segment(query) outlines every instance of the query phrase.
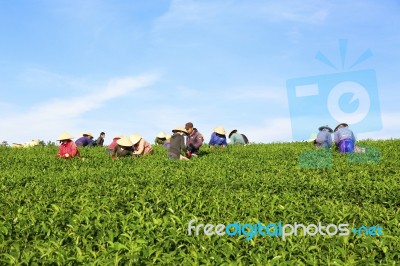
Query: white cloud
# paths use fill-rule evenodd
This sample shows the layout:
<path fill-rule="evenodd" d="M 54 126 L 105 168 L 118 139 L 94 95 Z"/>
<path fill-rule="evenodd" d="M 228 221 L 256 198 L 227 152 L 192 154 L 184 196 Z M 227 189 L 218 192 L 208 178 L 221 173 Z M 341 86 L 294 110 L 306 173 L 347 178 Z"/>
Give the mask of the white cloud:
<path fill-rule="evenodd" d="M 329 15 L 330 5 L 326 2 L 316 0 L 307 2 L 305 5 L 304 2 L 293 0 L 291 1 L 271 1 L 267 3 L 263 2 L 259 2 L 254 4 L 255 5 L 250 4 L 251 9 L 253 10 L 256 16 L 260 16 L 260 15 L 273 22 L 293 22 L 313 24 L 318 24 L 322 23 L 327 19 Z"/>
<path fill-rule="evenodd" d="M 276 1 L 230 1 L 232 0 L 210 1 L 173 0 L 168 11 L 153 21 L 152 38 L 155 43 L 172 43 L 175 39 L 170 37 L 171 31 L 175 31 L 179 29 L 177 37 L 187 29 L 189 33 L 194 33 L 200 30 L 201 32 L 205 31 L 209 34 L 213 34 L 227 36 L 231 38 L 236 35 L 239 28 L 248 27 L 254 27 L 255 23 L 259 27 L 265 24 L 264 28 L 272 27 L 276 27 L 276 24 L 285 24 L 289 23 L 297 27 L 294 29 L 284 29 L 284 33 L 291 42 L 297 43 L 302 40 L 301 26 L 304 24 L 319 25 L 323 24 L 329 19 L 332 5 L 326 2 L 317 0 L 312 0 L 305 4 L 298 0 Z M 175 46 L 181 48 L 186 48 L 201 47 L 202 43 L 201 38 L 195 38 L 191 37 L 175 42 Z"/>
<path fill-rule="evenodd" d="M 25 87 L 31 88 L 37 91 L 45 90 L 52 91 L 60 89 L 64 91 L 76 91 L 80 92 L 85 91 L 92 90 L 96 85 L 83 79 L 79 79 L 71 77 L 57 73 L 52 72 L 39 68 L 35 67 L 31 67 L 26 69 L 19 75 L 19 79 L 21 80 Z"/>
<path fill-rule="evenodd" d="M 1 102 L 0 100 L 0 113 L 7 113 L 12 111 L 14 107 L 12 104 L 5 102 Z"/>
<path fill-rule="evenodd" d="M 157 19 L 156 19 L 154 24 L 156 29 L 161 28 L 166 28 L 179 25 L 189 23 L 196 24 L 203 23 L 207 23 L 207 21 L 216 16 L 220 13 L 227 7 L 224 1 L 220 2 L 218 1 L 204 2 L 188 0 L 173 0 L 170 5 L 169 11 Z"/>
<path fill-rule="evenodd" d="M 247 87 L 235 89 L 230 90 L 230 93 L 226 97 L 227 100 L 238 100 L 243 101 L 250 100 L 265 101 L 277 103 L 286 105 L 288 104 L 287 97 L 286 89 L 279 88 L 261 87 L 263 86 L 257 87 Z"/>
<path fill-rule="evenodd" d="M 105 87 L 78 97 L 68 97 L 60 99 L 59 98 L 38 104 L 25 113 L 21 113 L 1 118 L 0 131 L 2 134 L 2 140 L 6 140 L 10 142 L 23 142 L 34 139 L 54 140 L 60 132 L 67 130 L 71 133 L 83 132 L 80 129 L 78 132 L 77 126 L 80 121 L 80 116 L 87 112 L 101 107 L 106 101 L 126 95 L 130 92 L 147 86 L 154 82 L 158 77 L 154 75 L 143 75 L 138 77 L 133 77 L 119 78 L 111 80 Z"/>
<path fill-rule="evenodd" d="M 292 140 L 291 127 L 291 122 L 289 118 L 285 118 L 281 117 L 282 118 L 277 118 L 266 120 L 260 124 L 256 126 L 246 127 L 244 125 L 243 129 L 239 129 L 240 133 L 244 134 L 248 137 L 250 142 L 261 142 L 265 143 L 272 142 L 284 142 Z"/>
<path fill-rule="evenodd" d="M 181 25 L 182 23 L 203 24 L 208 24 L 212 19 L 219 18 L 224 16 L 228 17 L 243 18 L 263 18 L 268 21 L 277 22 L 283 21 L 307 23 L 322 23 L 328 18 L 331 5 L 325 2 L 317 0 L 311 1 L 306 4 L 297 0 L 277 1 L 250 1 L 236 2 L 228 0 L 224 1 L 199 1 L 175 0 L 171 2 L 169 11 L 155 21 L 155 25 L 160 28 L 164 28 Z"/>

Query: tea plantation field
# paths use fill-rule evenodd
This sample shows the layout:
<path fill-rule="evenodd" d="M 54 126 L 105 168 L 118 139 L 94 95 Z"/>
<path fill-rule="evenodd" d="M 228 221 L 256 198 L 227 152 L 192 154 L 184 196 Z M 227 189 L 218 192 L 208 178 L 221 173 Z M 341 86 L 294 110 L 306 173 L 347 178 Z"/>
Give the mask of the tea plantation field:
<path fill-rule="evenodd" d="M 399 265 L 400 258 L 400 140 L 360 142 L 360 146 L 367 147 L 367 154 L 344 155 L 313 150 L 310 143 L 255 144 L 244 147 L 233 147 L 223 150 L 214 150 L 203 147 L 202 156 L 188 161 L 172 161 L 167 158 L 165 149 L 156 146 L 154 155 L 138 159 L 126 158 L 112 161 L 102 148 L 80 149 L 84 159 L 63 160 L 54 158 L 58 147 L 37 147 L 22 149 L 0 148 L 0 265 L 36 265 L 41 264 L 64 265 L 181 265 L 206 264 L 229 265 Z M 349 230 L 363 226 L 381 226 L 383 235 L 350 234 L 346 236 L 332 235 L 293 235 L 285 237 L 256 235 L 249 240 L 243 235 L 206 236 L 201 229 L 198 236 L 188 234 L 188 222 L 195 219 L 194 224 L 228 224 L 236 222 L 242 224 L 296 223 L 306 224 L 348 224 Z"/>

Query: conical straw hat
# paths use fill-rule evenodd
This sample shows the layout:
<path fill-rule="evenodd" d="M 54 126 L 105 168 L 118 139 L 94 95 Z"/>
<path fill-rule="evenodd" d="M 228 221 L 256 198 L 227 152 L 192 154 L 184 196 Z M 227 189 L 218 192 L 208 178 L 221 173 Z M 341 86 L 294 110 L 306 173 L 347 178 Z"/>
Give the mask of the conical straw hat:
<path fill-rule="evenodd" d="M 117 140 L 117 142 L 118 145 L 124 146 L 126 147 L 133 146 L 132 142 L 127 137 L 123 137 Z"/>
<path fill-rule="evenodd" d="M 174 132 L 179 132 L 179 131 L 184 133 L 187 134 L 188 133 L 186 129 L 182 126 L 181 125 L 176 127 L 171 131 Z"/>
<path fill-rule="evenodd" d="M 130 136 L 130 139 L 133 144 L 134 145 L 138 143 L 142 137 L 138 134 L 134 134 Z"/>
<path fill-rule="evenodd" d="M 335 129 L 334 130 L 335 133 L 339 128 L 339 127 L 343 126 L 344 127 L 348 127 L 348 124 L 346 123 L 342 123 L 338 125 L 337 125 Z"/>
<path fill-rule="evenodd" d="M 165 134 L 166 140 L 170 140 L 171 139 L 171 135 L 170 134 L 166 134 L 166 136 Z"/>
<path fill-rule="evenodd" d="M 82 134 L 83 136 L 86 135 L 92 137 L 93 137 L 92 133 L 91 132 L 87 132 Z"/>
<path fill-rule="evenodd" d="M 214 131 L 215 132 L 221 135 L 225 135 L 226 133 L 225 129 L 223 128 L 225 127 L 219 126 L 215 128 Z"/>
<path fill-rule="evenodd" d="M 165 134 L 163 132 L 159 132 L 156 137 L 162 139 L 162 138 L 166 138 Z"/>
<path fill-rule="evenodd" d="M 323 131 L 321 130 L 326 129 L 331 133 L 334 131 L 327 125 L 325 126 L 323 126 L 319 127 L 319 131 Z"/>
<path fill-rule="evenodd" d="M 70 135 L 70 134 L 65 131 L 63 132 L 59 135 L 59 136 L 57 140 L 60 141 L 62 140 L 73 139 L 74 137 Z"/>

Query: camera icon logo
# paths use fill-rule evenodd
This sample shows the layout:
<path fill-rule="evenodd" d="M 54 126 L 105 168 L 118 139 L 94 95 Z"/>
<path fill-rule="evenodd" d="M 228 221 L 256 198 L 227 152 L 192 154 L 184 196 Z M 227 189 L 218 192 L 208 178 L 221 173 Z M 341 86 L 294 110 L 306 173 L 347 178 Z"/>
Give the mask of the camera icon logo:
<path fill-rule="evenodd" d="M 292 131 L 293 140 L 305 140 L 309 138 L 310 130 L 310 126 L 316 127 L 322 125 L 335 125 L 344 122 L 348 123 L 356 133 L 361 133 L 380 130 L 382 125 L 378 93 L 376 77 L 376 72 L 372 69 L 352 71 L 345 71 L 332 74 L 304 77 L 296 78 L 287 80 L 287 90 Z M 342 59 L 342 67 L 344 68 L 347 44 L 347 40 L 340 40 L 339 43 Z M 367 49 L 350 68 L 355 66 L 372 56 L 371 50 Z M 322 53 L 318 52 L 316 58 L 326 64 L 337 69 Z"/>

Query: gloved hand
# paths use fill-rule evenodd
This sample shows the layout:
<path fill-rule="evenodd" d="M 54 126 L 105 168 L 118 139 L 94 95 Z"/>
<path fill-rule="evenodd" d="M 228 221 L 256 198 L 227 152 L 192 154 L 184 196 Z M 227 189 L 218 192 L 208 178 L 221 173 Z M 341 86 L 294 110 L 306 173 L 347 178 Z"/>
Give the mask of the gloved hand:
<path fill-rule="evenodd" d="M 191 157 L 191 152 L 187 151 L 186 153 L 186 157 L 190 159 Z"/>

